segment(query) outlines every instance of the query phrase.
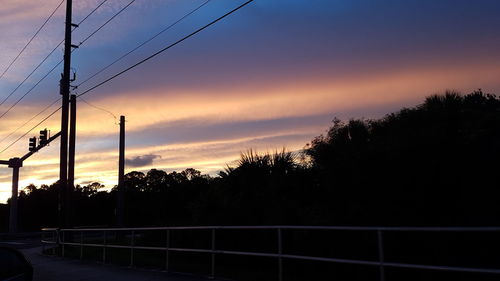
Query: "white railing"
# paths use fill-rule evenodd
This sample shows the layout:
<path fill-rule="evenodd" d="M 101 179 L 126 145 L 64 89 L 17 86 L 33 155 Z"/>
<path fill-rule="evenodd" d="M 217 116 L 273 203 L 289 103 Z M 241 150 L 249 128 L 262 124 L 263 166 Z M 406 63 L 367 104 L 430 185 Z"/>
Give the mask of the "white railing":
<path fill-rule="evenodd" d="M 494 274 L 500 276 L 500 269 L 494 268 L 484 268 L 453 266 L 446 266 L 390 262 L 385 261 L 384 248 L 384 233 L 395 232 L 500 232 L 500 227 L 372 227 L 328 226 L 194 226 L 190 227 L 153 227 L 131 228 L 92 228 L 72 229 L 42 228 L 42 240 L 43 248 L 45 252 L 45 245 L 52 245 L 52 253 L 55 254 L 56 248 L 60 248 L 61 255 L 65 257 L 65 246 L 73 246 L 80 247 L 80 259 L 83 259 L 83 247 L 102 247 L 102 261 L 106 263 L 106 248 L 130 249 L 130 266 L 134 266 L 134 250 L 146 250 L 165 251 L 165 270 L 169 271 L 170 260 L 169 252 L 209 253 L 211 257 L 211 268 L 210 277 L 214 279 L 216 266 L 215 261 L 215 255 L 235 255 L 277 258 L 278 262 L 278 275 L 279 281 L 283 281 L 283 259 L 290 259 L 373 266 L 379 268 L 379 281 L 385 281 L 385 268 L 401 268 L 456 272 Z M 283 230 L 326 230 L 371 232 L 376 233 L 377 239 L 378 258 L 374 260 L 348 259 L 287 254 L 283 252 L 282 234 Z M 274 253 L 222 250 L 216 248 L 216 230 L 276 230 L 277 253 Z M 183 248 L 171 247 L 170 232 L 175 230 L 209 230 L 211 234 L 211 247 L 207 249 Z M 166 231 L 165 247 L 135 245 L 137 231 Z M 111 232 L 128 232 L 130 237 L 130 245 L 115 245 L 107 243 L 107 235 Z M 97 236 L 103 243 L 84 243 L 84 233 L 97 232 Z M 73 233 L 73 241 L 78 239 L 75 233 L 79 233 L 79 242 L 65 242 L 65 233 Z"/>

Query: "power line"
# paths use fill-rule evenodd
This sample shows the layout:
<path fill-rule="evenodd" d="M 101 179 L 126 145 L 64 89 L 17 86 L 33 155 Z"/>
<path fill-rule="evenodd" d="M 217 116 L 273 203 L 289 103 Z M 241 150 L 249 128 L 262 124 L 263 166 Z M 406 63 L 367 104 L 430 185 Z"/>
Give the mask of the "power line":
<path fill-rule="evenodd" d="M 79 97 L 78 98 L 99 87 L 130 70 L 149 60 L 154 57 L 175 46 L 200 32 L 216 23 L 249 4 L 255 0 L 248 0 L 248 1 L 220 17 L 193 32 L 179 40 L 171 44 L 166 47 L 135 64 L 116 74 L 107 79 L 100 83 L 88 89 L 84 92 L 76 96 Z M 8 149 L 33 130 L 44 122 L 62 108 L 61 106 L 54 111 L 38 123 L 24 134 L 2 150 L 0 154 Z"/>
<path fill-rule="evenodd" d="M 66 0 L 62 0 L 54 10 L 45 21 L 39 28 L 27 43 L 13 60 L 3 72 L 0 76 L 0 80 L 10 68 L 17 60 L 25 50 L 28 46 L 39 33 L 52 17 L 63 3 Z"/>
<path fill-rule="evenodd" d="M 48 72 L 33 86 L 22 96 L 14 103 L 3 113 L 0 115 L 0 119 L 2 118 L 9 112 L 23 99 L 35 88 L 49 75 L 64 61 L 62 60 L 61 60 Z"/>
<path fill-rule="evenodd" d="M 64 38 L 60 43 L 55 46 L 49 54 L 39 63 L 23 81 L 6 97 L 0 102 L 0 106 L 4 104 L 23 84 L 27 81 L 42 64 L 60 47 L 63 42 L 64 44 Z M 103 4 L 107 2 L 109 0 L 104 0 L 97 6 L 88 14 L 77 24 L 78 26 L 82 24 L 85 21 L 100 8 Z M 73 32 L 76 28 L 76 26 L 73 30 Z"/>
<path fill-rule="evenodd" d="M 29 130 L 13 142 L 2 150 L 1 152 L 0 150 L 0 154 L 4 152 L 16 143 L 23 138 L 32 131 L 48 119 L 61 109 L 63 107 L 60 107 L 58 108 L 46 117 L 43 119 Z"/>
<path fill-rule="evenodd" d="M 105 3 L 109 0 L 104 0 L 97 6 L 78 23 L 77 25 L 80 25 L 81 24 L 94 13 Z"/>
<path fill-rule="evenodd" d="M 14 130 L 6 136 L 0 140 L 0 143 L 4 142 L 7 139 L 30 122 L 43 113 L 48 109 L 61 100 L 61 98 L 59 98 L 57 99 L 48 105 L 39 112 L 33 116 L 28 120 L 20 126 Z"/>
<path fill-rule="evenodd" d="M 158 55 L 171 48 L 202 31 L 207 28 L 218 22 L 231 14 L 244 7 L 255 0 L 248 0 L 248 1 L 220 17 L 207 24 L 179 40 L 173 43 L 151 55 L 129 67 L 99 83 L 86 90 L 76 97 L 80 97 L 97 88 L 101 86 L 123 74 L 136 67 Z"/>
<path fill-rule="evenodd" d="M 101 73 L 113 65 L 129 55 L 138 49 L 145 45 L 176 25 L 180 22 L 194 13 L 200 9 L 204 6 L 208 4 L 211 0 L 208 0 L 203 3 L 185 15 L 156 34 L 142 43 L 137 46 L 120 57 L 101 69 L 77 85 L 75 88 L 79 87 Z"/>
<path fill-rule="evenodd" d="M 35 88 L 49 75 L 65 60 L 62 59 L 48 72 L 31 88 L 13 104 L 3 113 L 0 115 L 0 119 L 2 118 L 9 112 L 22 100 Z M 38 68 L 64 41 L 63 40 L 54 48 L 30 74 L 24 80 L 21 84 L 17 86 L 15 90 L 11 92 L 7 98 L 2 101 L 1 105 L 30 77 Z M 135 0 L 133 0 L 126 6 L 112 16 L 108 21 L 87 37 L 84 41 L 79 44 L 79 46 L 81 45 L 90 38 L 94 35 L 108 23 L 118 15 L 125 10 L 125 8 L 131 5 Z M 104 3 L 109 0 L 104 0 L 85 17 L 77 24 L 79 25 L 87 19 L 101 7 Z M 77 49 L 73 49 L 72 52 L 76 50 Z"/>
<path fill-rule="evenodd" d="M 20 98 L 5 112 L 0 116 L 2 118 L 37 86 L 49 75 L 64 61 L 61 60 L 48 72 L 31 88 Z M 0 143 L 12 135 L 44 112 L 49 108 L 62 99 L 59 98 L 53 102 L 32 117 L 28 120 L 22 125 L 10 133 L 0 141 Z M 2 153 L 16 143 L 30 132 L 49 118 L 59 110 L 62 108 L 60 106 L 59 108 L 41 121 L 34 127 L 17 139 L 12 143 L 3 149 L 0 153 Z M 136 0 L 133 0 L 127 5 L 110 18 L 107 22 L 99 27 L 97 31 L 95 31 L 84 40 L 85 42 L 94 35 L 107 24 L 119 14 L 122 12 Z M 109 0 L 104 0 L 77 24 L 78 25 L 82 24 L 85 21 L 100 8 L 100 7 Z M 42 61 L 22 83 L 24 83 L 39 67 L 64 41 L 63 39 Z M 82 45 L 83 41 L 79 44 Z M 22 84 L 15 89 L 20 87 Z M 13 94 L 12 92 L 9 96 Z M 73 31 L 77 28 L 76 28 L 71 31 Z M 73 51 L 77 49 L 71 50 Z"/>
<path fill-rule="evenodd" d="M 109 114 L 113 117 L 115 121 L 115 125 L 118 125 L 117 118 L 115 114 L 114 114 L 110 111 L 104 108 L 100 107 L 97 106 L 90 103 L 81 97 L 79 97 L 79 99 L 88 105 L 94 108 L 105 112 Z"/>
<path fill-rule="evenodd" d="M 51 56 L 64 41 L 65 40 L 63 40 L 40 62 L 26 78 L 5 98 L 4 98 L 0 104 L 0 106 L 2 105 L 25 83 L 38 68 Z"/>
<path fill-rule="evenodd" d="M 23 127 L 30 122 L 40 115 L 48 109 L 61 100 L 61 98 L 58 98 L 32 117 L 1 140 L 0 139 L 0 144 Z M 22 82 L 6 99 L 2 101 L 1 105 L 33 74 L 64 41 L 62 40 L 37 66 Z M 13 108 L 23 98 L 30 92 L 40 83 L 58 66 L 62 63 L 62 60 L 57 64 L 44 76 L 24 95 L 12 106 L 4 113 L 0 117 L 1 118 Z M 22 138 L 57 112 L 61 107 L 59 108 L 46 117 L 36 125 L 27 132 L 20 137 L 15 141 L 1 151 L 0 153 L 2 153 L 16 143 Z M 99 9 L 102 5 L 109 0 L 104 0 L 81 20 L 77 25 L 80 25 Z M 64 0 L 57 6 L 56 10 L 60 7 L 65 0 Z M 51 16 L 56 12 L 54 11 Z"/>
<path fill-rule="evenodd" d="M 103 24 L 93 32 L 89 35 L 82 41 L 80 42 L 78 46 L 82 45 L 84 43 L 90 38 L 103 28 L 106 25 L 110 22 L 117 16 L 120 14 L 132 4 L 137 0 L 132 0 L 125 6 Z"/>

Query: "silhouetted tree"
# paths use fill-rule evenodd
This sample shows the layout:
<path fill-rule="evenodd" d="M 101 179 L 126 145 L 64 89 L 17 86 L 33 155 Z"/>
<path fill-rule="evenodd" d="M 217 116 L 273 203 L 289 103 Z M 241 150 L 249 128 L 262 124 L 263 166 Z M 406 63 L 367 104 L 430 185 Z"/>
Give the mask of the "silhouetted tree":
<path fill-rule="evenodd" d="M 306 150 L 311 159 L 320 184 L 328 187 L 332 203 L 330 215 L 345 218 L 339 223 L 370 224 L 489 224 L 498 213 L 498 179 L 494 172 L 498 167 L 497 160 L 500 155 L 498 146 L 500 129 L 500 100 L 495 96 L 477 91 L 471 94 L 462 96 L 454 92 L 428 97 L 422 105 L 390 114 L 379 120 L 352 120 L 346 125 L 336 118 L 327 135 L 315 138 Z"/>
<path fill-rule="evenodd" d="M 126 213 L 126 224 L 132 226 L 167 225 L 297 224 L 312 225 L 494 225 L 500 213 L 499 181 L 500 137 L 500 99 L 479 90 L 467 95 L 452 92 L 428 97 L 422 104 L 412 108 L 405 108 L 376 120 L 364 119 L 353 119 L 345 122 L 335 118 L 326 134 L 317 137 L 301 152 L 289 152 L 284 149 L 271 153 L 260 154 L 252 150 L 242 154 L 234 166 L 229 166 L 215 178 L 191 168 L 171 173 L 156 169 L 146 172 L 133 171 L 125 175 Z M 114 221 L 116 187 L 107 193 L 99 182 L 75 187 L 74 198 L 75 215 L 73 225 L 112 225 Z M 44 226 L 57 226 L 58 183 L 48 186 L 27 186 L 20 194 L 19 204 L 21 229 L 34 230 Z M 0 219 L 7 220 L 8 208 L 4 204 L 0 209 Z"/>

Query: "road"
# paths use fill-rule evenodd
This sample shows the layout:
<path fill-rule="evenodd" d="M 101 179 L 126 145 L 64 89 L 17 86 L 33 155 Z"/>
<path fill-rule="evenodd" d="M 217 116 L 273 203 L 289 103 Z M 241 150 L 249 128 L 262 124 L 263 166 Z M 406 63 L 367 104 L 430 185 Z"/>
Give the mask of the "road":
<path fill-rule="evenodd" d="M 40 239 L 35 237 L 21 237 L 17 238 L 9 237 L 0 237 L 0 246 L 5 246 L 19 249 L 27 258 L 33 266 L 34 270 L 34 281 L 77 281 L 117 280 L 126 281 L 155 281 L 159 280 L 172 281 L 207 281 L 208 279 L 203 277 L 173 274 L 160 271 L 143 270 L 135 268 L 122 267 L 111 265 L 87 262 L 76 260 L 41 255 L 41 250 Z"/>

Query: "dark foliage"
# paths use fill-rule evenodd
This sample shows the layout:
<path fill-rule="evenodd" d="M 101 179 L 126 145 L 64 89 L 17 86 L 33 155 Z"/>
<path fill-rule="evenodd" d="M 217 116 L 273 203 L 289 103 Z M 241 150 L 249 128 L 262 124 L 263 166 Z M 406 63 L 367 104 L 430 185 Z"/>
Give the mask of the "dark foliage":
<path fill-rule="evenodd" d="M 352 120 L 345 124 L 336 119 L 326 136 L 317 137 L 305 151 L 312 159 L 314 173 L 318 184 L 327 188 L 331 202 L 329 209 L 331 221 L 336 224 L 419 225 L 494 225 L 498 214 L 500 179 L 498 174 L 500 150 L 500 100 L 496 97 L 478 91 L 465 96 L 450 92 L 442 96 L 431 96 L 420 106 L 390 114 L 380 120 Z"/>
<path fill-rule="evenodd" d="M 424 103 L 414 108 L 406 108 L 377 120 L 351 120 L 345 123 L 334 118 L 332 126 L 325 135 L 316 137 L 301 153 L 292 153 L 284 150 L 262 155 L 251 150 L 243 154 L 236 167 L 228 167 L 216 177 L 205 175 L 194 169 L 168 173 L 154 168 L 145 174 L 141 172 L 129 172 L 125 178 L 126 201 L 126 224 L 130 226 L 174 225 L 241 225 L 245 224 L 358 225 L 494 225 L 500 213 L 499 180 L 500 138 L 500 98 L 478 91 L 464 96 L 452 92 L 427 98 Z M 98 182 L 78 187 L 74 191 L 73 226 L 101 226 L 114 224 L 116 188 L 107 193 Z M 38 188 L 32 185 L 25 188 L 19 199 L 20 227 L 25 230 L 34 230 L 44 226 L 57 226 L 58 188 L 55 184 Z M 7 208 L 1 207 L 0 219 L 5 220 Z"/>

